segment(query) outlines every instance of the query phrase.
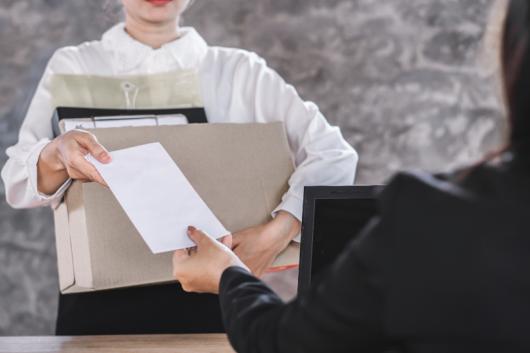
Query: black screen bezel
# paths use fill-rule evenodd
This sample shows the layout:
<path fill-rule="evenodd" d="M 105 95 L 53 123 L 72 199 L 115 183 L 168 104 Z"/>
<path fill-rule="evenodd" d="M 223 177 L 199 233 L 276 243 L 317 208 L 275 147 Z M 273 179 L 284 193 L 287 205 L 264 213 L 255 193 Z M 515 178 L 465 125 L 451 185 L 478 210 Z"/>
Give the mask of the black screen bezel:
<path fill-rule="evenodd" d="M 381 185 L 358 185 L 354 186 L 308 186 L 304 188 L 304 196 L 302 222 L 300 259 L 298 283 L 298 293 L 303 292 L 310 286 L 311 280 L 313 257 L 313 251 L 316 204 L 317 200 L 324 200 L 335 199 L 339 200 L 348 199 L 375 199 L 384 187 Z"/>

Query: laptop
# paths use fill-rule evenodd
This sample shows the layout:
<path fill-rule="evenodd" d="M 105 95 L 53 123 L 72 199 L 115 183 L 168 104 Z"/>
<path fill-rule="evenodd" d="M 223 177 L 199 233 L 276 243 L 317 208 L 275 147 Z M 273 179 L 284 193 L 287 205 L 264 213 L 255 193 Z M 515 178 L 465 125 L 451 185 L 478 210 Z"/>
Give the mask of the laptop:
<path fill-rule="evenodd" d="M 301 246 L 298 288 L 299 294 L 310 287 L 312 278 L 323 272 L 328 266 L 332 264 L 348 243 L 358 235 L 377 212 L 377 197 L 383 186 L 355 186 L 325 187 L 305 187 L 304 194 Z"/>

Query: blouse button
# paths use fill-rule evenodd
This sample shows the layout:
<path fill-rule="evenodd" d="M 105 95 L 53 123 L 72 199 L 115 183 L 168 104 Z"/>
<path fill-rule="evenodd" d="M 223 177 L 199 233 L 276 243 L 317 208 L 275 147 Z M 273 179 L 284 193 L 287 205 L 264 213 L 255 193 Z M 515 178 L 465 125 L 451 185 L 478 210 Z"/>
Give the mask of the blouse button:
<path fill-rule="evenodd" d="M 130 92 L 136 89 L 136 87 L 133 83 L 125 81 L 121 83 L 121 87 L 124 92 Z"/>

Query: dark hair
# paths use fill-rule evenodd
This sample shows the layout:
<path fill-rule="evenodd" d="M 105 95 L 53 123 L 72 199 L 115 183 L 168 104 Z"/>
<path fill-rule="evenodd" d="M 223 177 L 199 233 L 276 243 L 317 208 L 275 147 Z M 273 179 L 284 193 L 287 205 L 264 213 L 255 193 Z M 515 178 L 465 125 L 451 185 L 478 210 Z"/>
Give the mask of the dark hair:
<path fill-rule="evenodd" d="M 503 85 L 508 116 L 510 124 L 510 139 L 508 148 L 520 157 L 530 160 L 530 42 L 530 5 L 529 0 L 509 0 L 508 7 L 502 36 L 501 59 L 501 65 L 503 77 Z"/>

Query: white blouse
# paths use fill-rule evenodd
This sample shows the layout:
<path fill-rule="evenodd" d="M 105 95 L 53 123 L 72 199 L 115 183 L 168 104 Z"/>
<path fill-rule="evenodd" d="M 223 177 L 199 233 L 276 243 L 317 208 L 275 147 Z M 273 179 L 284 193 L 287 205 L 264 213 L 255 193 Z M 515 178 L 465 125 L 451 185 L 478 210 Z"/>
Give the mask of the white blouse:
<path fill-rule="evenodd" d="M 353 185 L 358 158 L 353 148 L 343 139 L 339 128 L 330 126 L 315 104 L 303 101 L 292 86 L 288 84 L 257 55 L 243 50 L 208 46 L 202 37 L 192 28 L 182 28 L 182 34 L 180 38 L 155 50 L 133 39 L 124 29 L 124 24 L 120 23 L 106 32 L 100 41 L 87 42 L 75 47 L 65 47 L 57 50 L 50 60 L 31 103 L 20 132 L 18 143 L 7 150 L 8 160 L 1 173 L 5 185 L 7 201 L 14 208 L 27 208 L 58 204 L 68 186 L 68 181 L 53 195 L 45 195 L 37 191 L 37 163 L 41 151 L 53 138 L 51 119 L 54 109 L 50 89 L 50 78 L 55 74 L 75 74 L 119 77 L 123 75 L 146 75 L 178 70 L 198 70 L 200 90 L 209 123 L 228 122 L 232 123 L 284 121 L 296 169 L 289 181 L 290 188 L 275 211 L 284 210 L 301 220 L 303 192 L 304 186 L 317 185 Z"/>

